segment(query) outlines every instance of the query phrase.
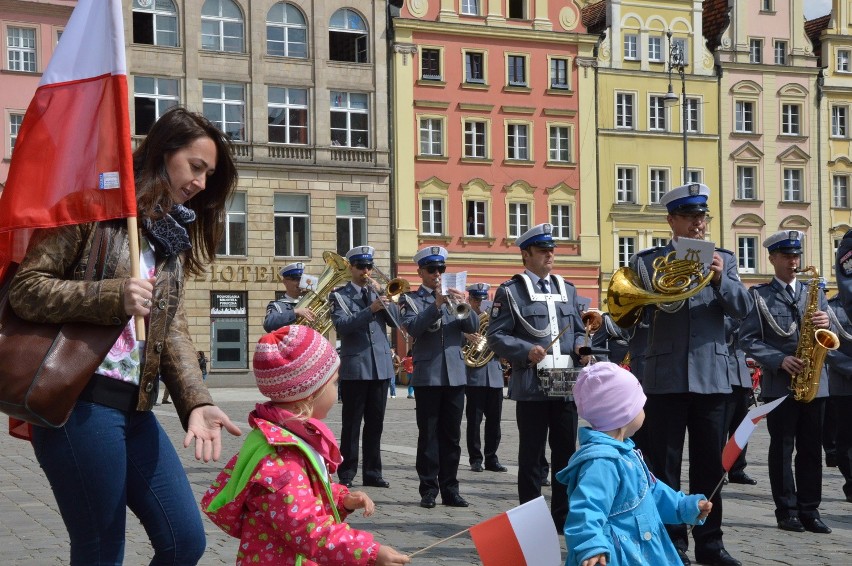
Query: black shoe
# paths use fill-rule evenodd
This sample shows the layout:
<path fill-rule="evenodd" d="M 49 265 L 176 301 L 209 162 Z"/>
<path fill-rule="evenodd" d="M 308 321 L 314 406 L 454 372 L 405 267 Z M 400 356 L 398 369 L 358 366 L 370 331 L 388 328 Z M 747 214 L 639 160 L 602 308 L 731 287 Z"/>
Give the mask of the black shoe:
<path fill-rule="evenodd" d="M 794 516 L 791 516 L 784 519 L 778 520 L 778 528 L 786 531 L 795 532 L 805 532 L 805 528 L 799 518 Z"/>
<path fill-rule="evenodd" d="M 424 508 L 430 509 L 436 507 L 436 500 L 434 495 L 429 494 L 422 496 L 422 497 L 419 505 Z"/>
<path fill-rule="evenodd" d="M 691 565 L 691 561 L 685 550 L 679 549 L 681 548 L 676 548 L 678 556 L 682 562 L 683 566 L 689 566 Z"/>
<path fill-rule="evenodd" d="M 468 507 L 469 503 L 459 494 L 455 493 L 452 493 L 447 496 L 442 496 L 442 504 L 446 506 L 455 507 Z"/>
<path fill-rule="evenodd" d="M 756 485 L 757 481 L 744 472 L 733 474 L 729 474 L 728 478 L 729 482 L 735 484 Z"/>
<path fill-rule="evenodd" d="M 723 548 L 709 555 L 700 557 L 696 551 L 696 563 L 712 566 L 742 566 L 741 562 L 733 557 Z"/>
<path fill-rule="evenodd" d="M 389 482 L 381 477 L 369 481 L 365 480 L 363 484 L 364 486 L 384 488 L 389 488 L 390 486 Z"/>
<path fill-rule="evenodd" d="M 472 472 L 481 472 L 485 471 L 481 463 L 475 463 L 471 464 L 470 468 Z"/>
<path fill-rule="evenodd" d="M 845 497 L 846 501 L 852 503 L 852 495 L 848 495 L 846 496 Z"/>
<path fill-rule="evenodd" d="M 496 463 L 490 464 L 485 466 L 485 469 L 489 471 L 496 472 L 506 472 L 508 471 L 506 467 L 497 461 Z"/>
<path fill-rule="evenodd" d="M 810 532 L 824 534 L 828 534 L 832 532 L 832 529 L 822 522 L 820 518 L 816 517 L 817 518 L 802 518 L 801 523 L 804 529 Z"/>
<path fill-rule="evenodd" d="M 340 480 L 340 484 L 350 489 L 353 487 L 353 484 L 351 479 L 346 479 L 348 480 Z"/>
<path fill-rule="evenodd" d="M 837 467 L 837 456 L 834 454 L 826 454 L 825 461 L 826 468 L 827 467 Z"/>

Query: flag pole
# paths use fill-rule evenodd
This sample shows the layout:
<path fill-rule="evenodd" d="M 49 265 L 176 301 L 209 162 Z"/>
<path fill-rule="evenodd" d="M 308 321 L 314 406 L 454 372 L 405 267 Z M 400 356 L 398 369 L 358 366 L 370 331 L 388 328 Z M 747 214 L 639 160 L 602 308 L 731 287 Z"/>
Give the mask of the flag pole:
<path fill-rule="evenodd" d="M 727 475 L 727 470 L 719 481 L 711 494 L 706 500 L 710 501 L 714 498 L 724 483 L 725 479 Z M 696 525 L 692 524 L 694 525 L 689 525 L 687 532 L 687 536 L 689 536 Z"/>
<path fill-rule="evenodd" d="M 127 227 L 129 240 L 129 244 L 131 268 L 131 277 L 136 278 L 141 278 L 140 263 L 140 255 L 139 234 L 136 216 L 131 216 L 127 218 Z M 146 341 L 146 334 L 144 322 L 144 317 L 140 315 L 134 315 L 135 328 L 137 341 Z"/>
<path fill-rule="evenodd" d="M 469 531 L 471 529 L 469 528 L 462 531 L 456 533 L 450 536 L 440 540 L 430 545 L 415 552 L 410 554 L 409 557 L 412 557 L 416 555 L 424 552 L 432 548 L 449 540 L 457 537 Z"/>

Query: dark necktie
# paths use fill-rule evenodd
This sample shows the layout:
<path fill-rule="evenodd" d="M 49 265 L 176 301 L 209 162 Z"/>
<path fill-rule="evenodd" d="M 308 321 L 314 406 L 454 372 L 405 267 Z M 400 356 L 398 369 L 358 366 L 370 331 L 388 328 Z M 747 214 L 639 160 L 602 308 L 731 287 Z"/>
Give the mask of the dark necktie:
<path fill-rule="evenodd" d="M 362 300 L 365 306 L 369 306 L 369 293 L 367 288 L 363 287 L 361 292 L 362 296 Z"/>
<path fill-rule="evenodd" d="M 548 294 L 550 293 L 549 284 L 548 285 L 549 282 L 545 279 L 540 279 L 538 283 L 543 293 Z"/>
<path fill-rule="evenodd" d="M 794 291 L 792 285 L 789 284 L 786 286 L 786 290 L 791 299 L 796 303 L 796 299 Z"/>

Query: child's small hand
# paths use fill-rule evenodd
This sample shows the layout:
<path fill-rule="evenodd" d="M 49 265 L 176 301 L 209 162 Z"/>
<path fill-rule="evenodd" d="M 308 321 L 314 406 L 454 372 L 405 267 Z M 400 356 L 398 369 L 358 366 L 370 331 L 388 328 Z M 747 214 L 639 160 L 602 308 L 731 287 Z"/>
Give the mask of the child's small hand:
<path fill-rule="evenodd" d="M 410 563 L 410 557 L 400 553 L 390 547 L 381 545 L 377 554 L 376 566 L 395 566 Z"/>
<path fill-rule="evenodd" d="M 583 561 L 581 566 L 593 566 L 597 564 L 604 566 L 607 564 L 606 554 L 599 554 Z"/>
<path fill-rule="evenodd" d="M 374 513 L 375 507 L 374 503 L 368 495 L 361 491 L 355 491 L 344 496 L 343 501 L 344 507 L 348 510 L 364 509 L 364 516 L 369 517 Z"/>
<path fill-rule="evenodd" d="M 701 520 L 705 519 L 708 516 L 712 509 L 712 503 L 707 500 L 702 500 L 698 502 L 698 506 L 700 513 L 698 519 Z"/>

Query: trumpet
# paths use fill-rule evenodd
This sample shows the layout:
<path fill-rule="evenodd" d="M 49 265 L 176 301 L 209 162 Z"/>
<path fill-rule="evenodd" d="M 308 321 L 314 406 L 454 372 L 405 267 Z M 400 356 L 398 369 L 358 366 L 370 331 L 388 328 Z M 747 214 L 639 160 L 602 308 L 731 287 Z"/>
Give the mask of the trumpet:
<path fill-rule="evenodd" d="M 461 301 L 448 294 L 446 296 L 448 308 L 454 314 L 456 318 L 460 320 L 465 318 L 471 313 L 471 306 L 466 302 Z"/>
<path fill-rule="evenodd" d="M 410 288 L 410 283 L 406 280 L 402 278 L 388 279 L 390 278 L 375 265 L 373 271 L 385 284 L 384 288 L 381 287 L 376 279 L 372 277 L 367 278 L 379 296 L 385 296 L 387 299 L 396 304 L 403 293 L 409 292 Z M 403 327 L 401 323 L 391 310 L 384 309 L 388 316 L 407 339 L 409 335 Z"/>

